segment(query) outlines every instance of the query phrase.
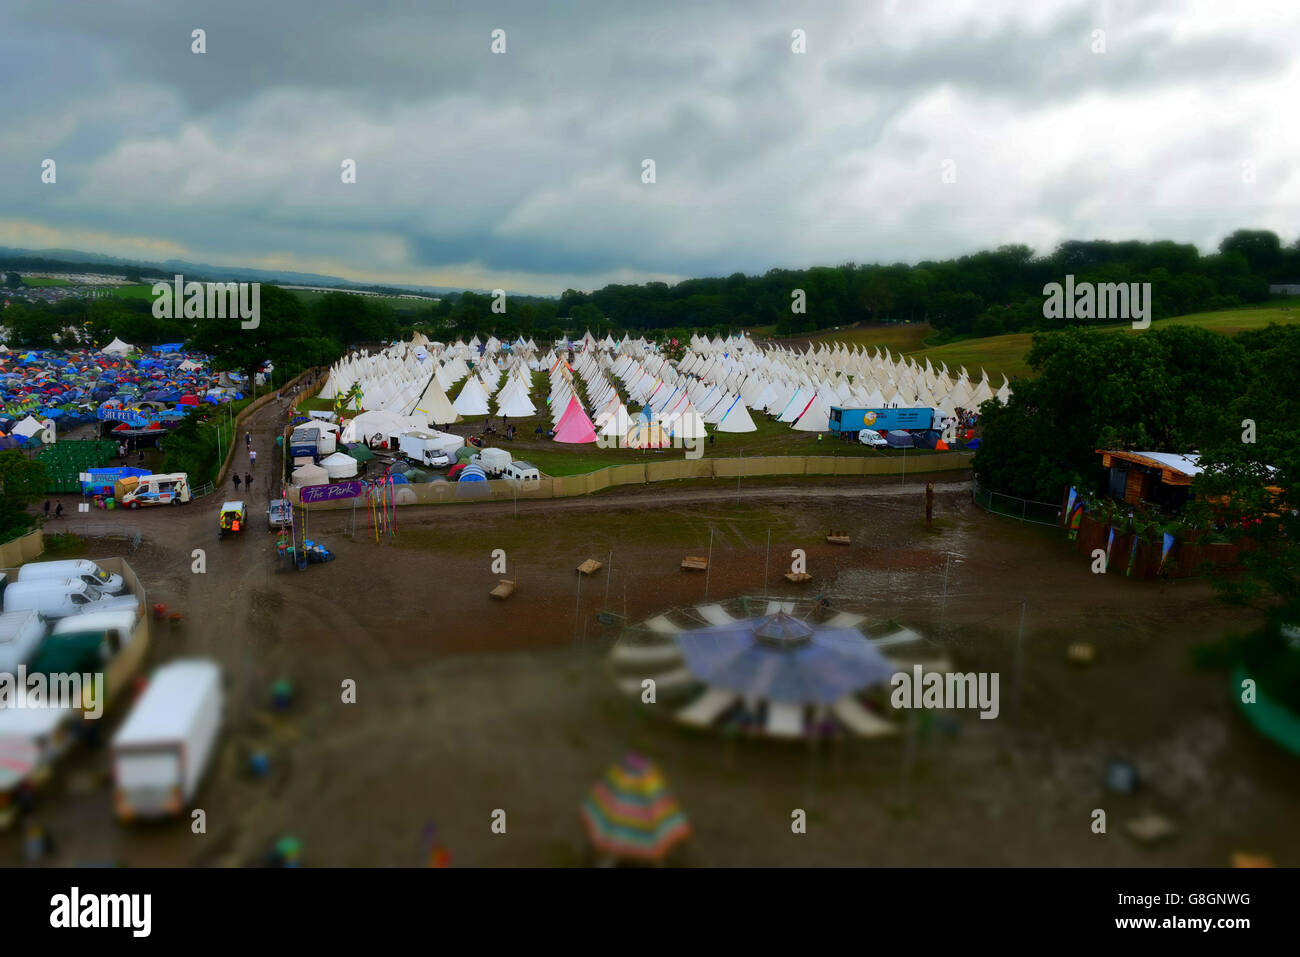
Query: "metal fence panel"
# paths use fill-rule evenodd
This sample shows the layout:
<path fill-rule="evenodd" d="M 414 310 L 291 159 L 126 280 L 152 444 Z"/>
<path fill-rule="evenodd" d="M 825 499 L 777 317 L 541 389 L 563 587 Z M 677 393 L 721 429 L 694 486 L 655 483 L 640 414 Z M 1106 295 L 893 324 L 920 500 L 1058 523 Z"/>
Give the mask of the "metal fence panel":
<path fill-rule="evenodd" d="M 996 492 L 982 488 L 976 480 L 973 484 L 973 500 L 976 505 L 991 513 L 1035 524 L 1056 525 L 1060 523 L 1060 505 L 1029 500 Z"/>

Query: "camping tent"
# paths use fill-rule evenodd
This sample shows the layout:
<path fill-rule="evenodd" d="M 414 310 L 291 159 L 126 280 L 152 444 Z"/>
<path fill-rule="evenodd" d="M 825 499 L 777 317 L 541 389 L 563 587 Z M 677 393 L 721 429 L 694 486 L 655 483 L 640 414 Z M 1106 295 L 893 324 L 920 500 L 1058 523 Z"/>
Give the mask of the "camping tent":
<path fill-rule="evenodd" d="M 556 425 L 554 441 L 562 443 L 571 444 L 595 443 L 597 439 L 593 425 L 590 419 L 582 408 L 576 397 L 571 396 L 566 410 Z"/>
<path fill-rule="evenodd" d="M 305 464 L 294 470 L 291 477 L 292 484 L 298 487 L 302 487 L 327 484 L 330 478 L 327 470 L 317 465 Z"/>
<path fill-rule="evenodd" d="M 349 478 L 355 476 L 358 470 L 358 461 L 350 455 L 340 452 L 336 452 L 322 459 L 320 466 L 324 469 L 331 480 L 336 479 Z"/>
<path fill-rule="evenodd" d="M 731 433 L 743 433 L 756 431 L 756 427 L 751 418 L 748 411 L 742 401 L 738 398 L 722 417 L 715 428 L 716 432 Z"/>
<path fill-rule="evenodd" d="M 411 412 L 412 416 L 423 418 L 429 423 L 438 424 L 450 424 L 460 420 L 460 416 L 447 397 L 435 374 L 431 373 L 429 382 L 421 396 L 417 400 Z"/>
<path fill-rule="evenodd" d="M 624 447 L 636 449 L 659 448 L 667 448 L 671 446 L 671 440 L 663 430 L 659 422 L 648 420 L 642 417 L 637 418 L 626 436 Z"/>
<path fill-rule="evenodd" d="M 455 411 L 464 416 L 485 416 L 489 414 L 488 396 L 480 380 L 476 377 L 469 377 L 453 405 Z"/>

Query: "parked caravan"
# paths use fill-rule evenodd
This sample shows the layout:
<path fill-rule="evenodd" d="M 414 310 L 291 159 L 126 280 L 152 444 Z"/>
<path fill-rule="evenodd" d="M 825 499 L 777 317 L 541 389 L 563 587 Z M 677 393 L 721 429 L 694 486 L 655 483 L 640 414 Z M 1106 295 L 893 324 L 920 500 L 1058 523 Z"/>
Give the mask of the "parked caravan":
<path fill-rule="evenodd" d="M 178 815 L 197 792 L 200 781 L 216 750 L 223 710 L 220 666 L 209 660 L 193 659 L 174 662 L 158 669 L 112 742 L 115 812 L 121 821 Z"/>
<path fill-rule="evenodd" d="M 123 592 L 124 584 L 122 576 L 109 573 L 96 563 L 86 559 L 34 562 L 23 565 L 19 570 L 17 580 L 21 582 L 42 579 L 71 579 L 79 578 L 94 586 L 104 594 L 117 595 Z"/>
<path fill-rule="evenodd" d="M 513 460 L 504 470 L 503 475 L 505 479 L 522 483 L 526 485 L 530 483 L 540 483 L 541 477 L 539 469 L 527 461 L 521 460 Z"/>

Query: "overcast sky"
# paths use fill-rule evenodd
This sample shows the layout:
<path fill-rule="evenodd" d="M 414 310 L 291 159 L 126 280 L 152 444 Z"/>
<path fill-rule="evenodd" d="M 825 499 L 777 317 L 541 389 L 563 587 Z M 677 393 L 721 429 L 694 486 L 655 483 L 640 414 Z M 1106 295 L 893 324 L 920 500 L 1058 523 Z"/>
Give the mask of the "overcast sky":
<path fill-rule="evenodd" d="M 115 255 L 321 272 L 353 279 L 557 294 L 565 288 L 844 262 L 917 262 L 1016 242 L 1044 251 L 1063 238 L 1172 238 L 1210 249 L 1235 227 L 1272 228 L 1290 242 L 1300 230 L 1300 131 L 1300 2 L 1055 2 L 792 2 L 577 0 L 443 3 L 364 0 L 116 0 L 112 3 L 0 0 L 0 245 L 72 248 Z M 45 158 L 57 162 L 57 184 L 40 183 Z M 341 183 L 342 160 L 356 160 L 357 183 Z M 206 54 L 190 52 L 195 28 L 206 30 Z M 492 30 L 505 30 L 506 53 L 491 53 Z M 642 160 L 655 160 L 657 183 L 642 183 Z M 793 30 L 805 31 L 807 53 L 792 52 Z"/>

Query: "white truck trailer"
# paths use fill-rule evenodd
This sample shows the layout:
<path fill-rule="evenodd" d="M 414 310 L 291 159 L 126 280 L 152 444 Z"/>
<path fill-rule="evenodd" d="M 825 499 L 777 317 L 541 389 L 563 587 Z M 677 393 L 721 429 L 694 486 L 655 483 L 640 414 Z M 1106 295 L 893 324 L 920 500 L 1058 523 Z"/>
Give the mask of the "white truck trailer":
<path fill-rule="evenodd" d="M 178 815 L 195 794 L 204 772 L 215 753 L 222 718 L 223 700 L 220 666 L 209 660 L 193 659 L 174 662 L 159 668 L 112 742 L 112 758 L 115 787 L 115 811 L 121 821 Z"/>

